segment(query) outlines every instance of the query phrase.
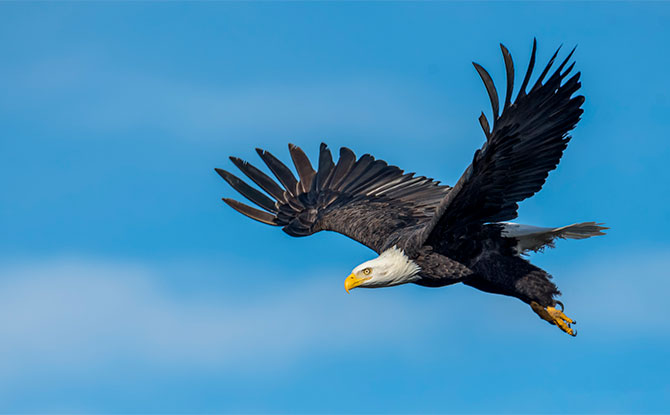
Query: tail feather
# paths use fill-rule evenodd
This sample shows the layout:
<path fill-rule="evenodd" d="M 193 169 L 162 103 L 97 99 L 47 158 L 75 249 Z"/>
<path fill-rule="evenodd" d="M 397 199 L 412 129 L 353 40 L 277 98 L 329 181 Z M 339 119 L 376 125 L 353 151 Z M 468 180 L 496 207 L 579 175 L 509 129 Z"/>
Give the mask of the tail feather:
<path fill-rule="evenodd" d="M 589 222 L 583 222 L 554 229 L 554 234 L 558 237 L 572 239 L 585 239 L 593 236 L 606 235 L 603 231 L 610 228 L 603 226 L 603 223 Z"/>
<path fill-rule="evenodd" d="M 500 223 L 503 227 L 502 234 L 507 237 L 517 239 L 517 244 L 516 248 L 519 253 L 526 253 L 529 251 L 541 251 L 548 247 L 554 248 L 556 238 L 567 239 L 585 239 L 593 236 L 606 235 L 603 231 L 609 229 L 603 223 L 589 222 L 583 222 L 556 228 L 539 227 L 512 223 Z"/>

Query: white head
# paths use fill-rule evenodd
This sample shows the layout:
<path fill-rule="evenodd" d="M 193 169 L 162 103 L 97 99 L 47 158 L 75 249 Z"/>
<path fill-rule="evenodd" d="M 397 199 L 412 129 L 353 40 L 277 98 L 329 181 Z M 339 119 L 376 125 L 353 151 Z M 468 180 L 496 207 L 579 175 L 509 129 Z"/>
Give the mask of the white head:
<path fill-rule="evenodd" d="M 374 288 L 392 286 L 412 282 L 419 279 L 418 273 L 422 270 L 417 264 L 406 256 L 402 250 L 395 246 L 381 253 L 377 258 L 363 263 L 354 268 L 351 274 L 345 281 L 345 288 L 349 293 L 349 290 L 357 287 Z"/>

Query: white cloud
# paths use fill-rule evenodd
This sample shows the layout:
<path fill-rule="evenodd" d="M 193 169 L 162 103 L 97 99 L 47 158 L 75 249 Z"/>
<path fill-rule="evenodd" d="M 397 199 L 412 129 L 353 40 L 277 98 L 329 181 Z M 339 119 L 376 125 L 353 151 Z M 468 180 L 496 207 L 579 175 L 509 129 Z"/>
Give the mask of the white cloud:
<path fill-rule="evenodd" d="M 205 286 L 201 295 L 181 297 L 161 286 L 159 274 L 138 265 L 71 259 L 61 259 L 7 268 L 0 271 L 0 328 L 3 340 L 0 344 L 0 379 L 36 370 L 67 372 L 103 367 L 119 359 L 170 367 L 176 365 L 228 368 L 246 370 L 260 365 L 266 367 L 287 364 L 308 350 L 327 344 L 327 350 L 355 348 L 366 342 L 376 342 L 391 338 L 396 342 L 409 341 L 423 326 L 413 322 L 414 310 L 381 298 L 347 296 L 342 289 L 335 292 L 322 283 L 290 287 L 285 291 L 254 297 L 254 290 L 249 290 L 249 297 L 231 296 L 220 298 L 207 295 Z"/>
<path fill-rule="evenodd" d="M 285 284 L 282 289 L 257 291 L 252 289 L 228 295 L 210 294 L 205 286 L 198 292 L 182 295 L 167 287 L 159 270 L 137 264 L 70 258 L 63 258 L 6 266 L 0 270 L 0 385 L 41 374 L 76 374 L 107 367 L 122 362 L 167 368 L 203 368 L 248 373 L 291 366 L 303 356 L 355 353 L 368 348 L 394 348 L 398 356 L 411 356 L 418 347 L 428 354 L 431 350 L 462 349 L 475 339 L 499 338 L 503 341 L 535 337 L 556 341 L 562 334 L 535 317 L 526 306 L 513 299 L 483 294 L 463 286 L 438 290 L 404 287 L 378 291 L 364 290 L 348 296 L 332 284 L 340 275 L 324 275 L 315 283 Z M 579 326 L 591 340 L 641 336 L 664 337 L 670 325 L 664 313 L 665 293 L 670 287 L 667 277 L 668 255 L 641 254 L 604 265 L 602 258 L 591 265 L 575 265 L 556 279 L 566 295 L 564 299 L 570 315 L 580 320 Z M 277 280 L 294 281 L 295 275 L 276 275 Z"/>

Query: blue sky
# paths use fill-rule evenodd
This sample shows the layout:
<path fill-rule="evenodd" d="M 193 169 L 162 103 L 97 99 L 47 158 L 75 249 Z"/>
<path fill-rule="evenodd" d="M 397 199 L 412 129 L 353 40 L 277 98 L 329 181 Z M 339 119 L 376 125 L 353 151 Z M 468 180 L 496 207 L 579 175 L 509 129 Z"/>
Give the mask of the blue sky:
<path fill-rule="evenodd" d="M 670 267 L 669 160 L 670 100 L 669 3 L 485 3 L 303 3 L 66 2 L 62 3 L 0 3 L 0 230 L 0 412 L 122 412 L 407 413 L 670 412 L 670 325 L 666 309 Z M 483 140 L 476 116 L 488 107 L 486 93 L 470 61 L 483 64 L 500 84 L 504 73 L 498 42 L 506 43 L 520 69 L 526 67 L 533 36 L 539 40 L 539 62 L 545 62 L 558 45 L 578 46 L 575 58 L 582 75 L 585 113 L 561 164 L 538 195 L 522 204 L 519 223 L 557 226 L 585 220 L 605 221 L 612 228 L 607 237 L 559 242 L 557 248 L 531 258 L 555 276 L 569 315 L 579 320 L 579 336 L 573 339 L 542 321 L 518 300 L 485 294 L 462 285 L 436 290 L 410 286 L 345 293 L 341 283 L 351 269 L 374 253 L 340 235 L 323 233 L 299 240 L 242 217 L 224 205 L 219 198 L 236 196 L 214 172 L 213 167 L 232 168 L 226 156 L 234 154 L 258 163 L 254 148 L 261 147 L 288 161 L 286 142 L 295 142 L 314 157 L 321 141 L 377 156 L 403 168 L 453 185 Z"/>

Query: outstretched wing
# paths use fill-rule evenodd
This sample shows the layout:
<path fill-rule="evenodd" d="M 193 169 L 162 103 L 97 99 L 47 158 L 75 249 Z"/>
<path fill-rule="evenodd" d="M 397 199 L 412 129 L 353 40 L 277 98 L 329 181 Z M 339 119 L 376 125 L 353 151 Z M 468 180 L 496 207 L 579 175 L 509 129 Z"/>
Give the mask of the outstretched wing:
<path fill-rule="evenodd" d="M 486 223 L 510 220 L 517 216 L 518 203 L 539 191 L 551 170 L 555 169 L 570 139 L 568 132 L 575 127 L 582 113 L 583 96 L 572 96 L 580 87 L 579 72 L 565 80 L 575 63 L 563 70 L 573 54 L 574 49 L 549 77 L 545 80 L 559 51 L 557 50 L 528 93 L 526 89 L 534 67 L 536 52 L 536 42 L 534 41 L 530 62 L 515 102 L 511 102 L 514 80 L 514 68 L 512 59 L 507 49 L 501 44 L 507 75 L 506 93 L 502 114 L 498 116 L 499 104 L 497 91 L 489 74 L 479 64 L 473 63 L 486 87 L 493 109 L 493 129 L 489 132 L 489 124 L 483 112 L 479 119 L 487 139 L 481 149 L 476 151 L 472 162 L 452 190 L 441 203 L 430 225 L 423 231 L 423 241 L 436 242 L 450 236 L 457 237 L 477 228 Z"/>
<path fill-rule="evenodd" d="M 379 252 L 391 245 L 407 231 L 416 230 L 431 220 L 435 210 L 450 188 L 425 177 L 414 177 L 413 173 L 406 174 L 401 170 L 367 154 L 357 159 L 350 149 L 342 147 L 337 165 L 333 162 L 330 150 L 322 143 L 320 149 L 318 167 L 315 171 L 306 155 L 299 147 L 289 144 L 289 150 L 300 180 L 295 177 L 289 168 L 268 152 L 257 148 L 257 152 L 281 185 L 250 164 L 232 156 L 231 161 L 268 195 L 252 187 L 234 175 L 222 169 L 215 169 L 232 187 L 263 210 L 254 208 L 234 200 L 223 198 L 224 202 L 239 212 L 251 218 L 270 225 L 281 226 L 286 233 L 293 236 L 306 236 L 322 230 L 334 231 L 345 235 Z"/>

